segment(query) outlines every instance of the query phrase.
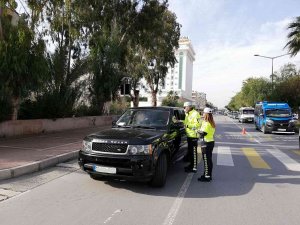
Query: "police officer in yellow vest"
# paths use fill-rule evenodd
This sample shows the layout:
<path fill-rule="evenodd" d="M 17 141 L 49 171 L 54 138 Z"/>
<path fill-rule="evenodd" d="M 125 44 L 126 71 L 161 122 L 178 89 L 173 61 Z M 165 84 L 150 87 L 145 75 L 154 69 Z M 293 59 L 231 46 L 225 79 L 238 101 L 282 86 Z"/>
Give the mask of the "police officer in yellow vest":
<path fill-rule="evenodd" d="M 201 126 L 199 133 L 200 134 L 200 138 L 204 138 L 204 144 L 201 144 L 202 156 L 204 164 L 204 172 L 202 176 L 198 178 L 198 181 L 205 182 L 210 182 L 212 179 L 212 168 L 213 170 L 212 154 L 214 146 L 214 140 L 215 128 L 216 126 L 213 117 L 212 113 L 212 109 L 208 108 L 204 108 L 204 119 Z"/>
<path fill-rule="evenodd" d="M 200 128 L 201 124 L 201 119 L 200 115 L 193 107 L 192 103 L 190 102 L 184 102 L 184 107 L 186 114 L 184 122 L 186 132 L 187 136 L 188 148 L 188 154 L 189 164 L 185 169 L 186 172 L 197 172 L 197 150 L 199 134 L 198 132 Z"/>

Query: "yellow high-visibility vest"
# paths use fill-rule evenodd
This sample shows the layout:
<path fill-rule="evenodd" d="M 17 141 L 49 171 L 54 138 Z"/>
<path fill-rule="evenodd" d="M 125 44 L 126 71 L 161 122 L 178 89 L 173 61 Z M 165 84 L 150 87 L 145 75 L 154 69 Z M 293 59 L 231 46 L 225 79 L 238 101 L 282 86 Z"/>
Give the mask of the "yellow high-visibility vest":
<path fill-rule="evenodd" d="M 184 124 L 186 128 L 186 133 L 188 137 L 195 138 L 199 138 L 199 135 L 197 131 L 198 131 L 201 125 L 201 119 L 200 115 L 197 111 L 193 109 L 188 113 L 186 113 L 185 120 L 184 119 Z"/>
<path fill-rule="evenodd" d="M 203 121 L 201 126 L 200 130 L 207 133 L 206 137 L 205 135 L 204 137 L 204 141 L 206 142 L 210 142 L 214 141 L 214 139 L 215 127 L 214 129 L 208 121 Z"/>

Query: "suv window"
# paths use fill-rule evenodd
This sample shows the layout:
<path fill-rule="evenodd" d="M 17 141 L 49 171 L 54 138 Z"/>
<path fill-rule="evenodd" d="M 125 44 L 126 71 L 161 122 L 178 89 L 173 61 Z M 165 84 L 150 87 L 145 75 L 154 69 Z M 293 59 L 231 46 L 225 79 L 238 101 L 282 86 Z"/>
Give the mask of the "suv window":
<path fill-rule="evenodd" d="M 165 110 L 153 109 L 149 110 L 145 109 L 129 109 L 124 113 L 116 123 L 116 125 L 121 126 L 144 126 L 159 127 L 168 125 L 170 112 Z"/>

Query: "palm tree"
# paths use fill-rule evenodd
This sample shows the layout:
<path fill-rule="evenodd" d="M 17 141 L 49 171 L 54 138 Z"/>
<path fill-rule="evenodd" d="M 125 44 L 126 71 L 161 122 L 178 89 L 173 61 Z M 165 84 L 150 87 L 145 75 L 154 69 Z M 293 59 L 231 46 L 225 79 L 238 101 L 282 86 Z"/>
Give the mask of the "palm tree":
<path fill-rule="evenodd" d="M 300 50 L 300 16 L 298 17 L 296 17 L 295 20 L 288 25 L 288 30 L 289 28 L 290 32 L 287 37 L 288 37 L 288 41 L 289 40 L 286 45 L 285 48 L 288 47 L 289 51 L 290 52 L 292 56 L 296 56 Z"/>

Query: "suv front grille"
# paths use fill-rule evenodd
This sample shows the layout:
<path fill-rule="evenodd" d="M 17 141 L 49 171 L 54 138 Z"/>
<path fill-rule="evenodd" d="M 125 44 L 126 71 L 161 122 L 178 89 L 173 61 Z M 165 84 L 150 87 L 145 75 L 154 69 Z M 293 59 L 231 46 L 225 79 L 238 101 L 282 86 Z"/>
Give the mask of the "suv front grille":
<path fill-rule="evenodd" d="M 92 145 L 92 150 L 94 151 L 108 153 L 117 153 L 122 154 L 126 153 L 128 145 L 124 144 L 115 144 L 101 143 L 93 142 Z"/>
<path fill-rule="evenodd" d="M 288 125 L 289 123 L 289 121 L 287 120 L 274 120 L 274 124 L 279 125 L 279 124 Z"/>

